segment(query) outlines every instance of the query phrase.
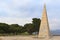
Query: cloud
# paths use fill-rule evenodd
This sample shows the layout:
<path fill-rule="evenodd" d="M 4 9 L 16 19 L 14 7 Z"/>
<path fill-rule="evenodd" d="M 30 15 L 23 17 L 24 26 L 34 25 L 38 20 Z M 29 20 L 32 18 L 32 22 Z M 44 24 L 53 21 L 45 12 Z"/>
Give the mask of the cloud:
<path fill-rule="evenodd" d="M 60 0 L 0 0 L 0 22 L 4 22 L 10 24 L 15 23 L 23 25 L 26 23 L 31 23 L 32 18 L 35 18 L 33 17 L 38 18 L 39 17 L 40 19 L 41 16 L 44 3 L 45 1 L 46 3 L 47 12 L 50 24 L 51 29 L 56 30 L 54 29 L 59 29 L 60 20 L 59 22 L 60 18 L 59 20 L 60 12 Z M 55 20 L 55 21 L 54 22 L 54 20 Z"/>
<path fill-rule="evenodd" d="M 8 0 L 5 1 L 3 0 L 1 1 L 1 3 L 0 3 L 0 13 L 2 13 L 4 17 L 4 14 L 7 14 L 8 17 L 11 17 L 11 16 L 14 17 L 15 16 L 15 17 L 22 17 L 25 16 L 25 17 L 32 14 L 33 11 L 35 13 L 35 11 L 36 11 L 39 9 L 37 5 L 39 4 L 38 1 L 36 2 L 36 0 L 10 0 L 10 1 Z M 4 12 L 3 14 L 2 12 Z M 1 12 L 1 11 L 3 11 Z M 38 8 L 38 9 L 37 8 Z M 33 15 L 32 16 L 33 16 Z"/>
<path fill-rule="evenodd" d="M 3 23 L 14 24 L 18 24 L 23 26 L 24 24 L 28 23 L 32 23 L 32 19 L 30 18 L 17 18 L 5 17 L 0 17 L 0 22 Z"/>
<path fill-rule="evenodd" d="M 31 21 L 33 17 L 37 17 L 38 14 L 37 14 L 37 11 L 39 8 L 37 9 L 38 2 L 36 2 L 36 0 L 0 0 L 0 22 L 11 24 L 13 23 L 15 24 L 16 23 L 16 24 L 24 25 L 25 23 L 31 23 Z M 36 11 L 36 12 L 35 11 Z M 34 14 L 35 13 L 35 14 Z M 35 15 L 35 16 L 34 16 Z"/>
<path fill-rule="evenodd" d="M 49 20 L 50 28 L 52 30 L 56 30 L 60 29 L 60 19 L 57 18 L 53 18 Z"/>

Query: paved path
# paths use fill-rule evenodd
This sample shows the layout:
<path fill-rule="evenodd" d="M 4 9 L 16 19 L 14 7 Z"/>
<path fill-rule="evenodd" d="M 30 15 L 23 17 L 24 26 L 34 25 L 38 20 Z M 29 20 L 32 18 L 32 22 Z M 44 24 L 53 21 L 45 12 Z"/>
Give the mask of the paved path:
<path fill-rule="evenodd" d="M 60 36 L 55 36 L 50 39 L 42 39 L 32 36 L 0 36 L 0 40 L 60 40 Z"/>

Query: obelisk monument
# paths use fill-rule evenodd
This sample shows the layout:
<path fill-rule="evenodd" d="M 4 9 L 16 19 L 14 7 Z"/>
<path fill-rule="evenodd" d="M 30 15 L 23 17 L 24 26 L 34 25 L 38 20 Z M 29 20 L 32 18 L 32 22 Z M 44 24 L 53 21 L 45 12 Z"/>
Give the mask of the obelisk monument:
<path fill-rule="evenodd" d="M 46 8 L 46 5 L 44 5 L 44 8 L 42 14 L 41 25 L 40 26 L 39 33 L 38 37 L 41 38 L 49 38 L 50 37 L 50 33 L 48 20 Z"/>

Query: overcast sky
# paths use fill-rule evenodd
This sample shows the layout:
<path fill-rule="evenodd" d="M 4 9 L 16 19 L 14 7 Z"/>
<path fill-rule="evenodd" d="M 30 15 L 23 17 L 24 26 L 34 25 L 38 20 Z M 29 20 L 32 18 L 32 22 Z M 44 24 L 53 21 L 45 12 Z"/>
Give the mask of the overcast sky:
<path fill-rule="evenodd" d="M 44 4 L 45 3 L 46 3 L 46 7 L 49 21 L 50 28 L 51 30 L 55 30 L 60 29 L 60 0 L 0 0 L 0 22 L 4 23 L 13 24 L 13 23 L 16 24 L 23 25 L 27 23 L 31 23 L 33 17 L 34 18 L 41 18 L 43 8 Z"/>

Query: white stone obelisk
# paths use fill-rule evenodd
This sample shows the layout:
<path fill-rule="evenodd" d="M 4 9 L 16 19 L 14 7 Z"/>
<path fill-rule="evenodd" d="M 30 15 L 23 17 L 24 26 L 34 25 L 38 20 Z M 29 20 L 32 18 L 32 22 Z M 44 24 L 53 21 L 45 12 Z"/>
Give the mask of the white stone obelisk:
<path fill-rule="evenodd" d="M 38 37 L 41 38 L 49 38 L 50 37 L 50 33 L 48 20 L 46 8 L 46 5 L 44 5 L 44 8 L 42 14 L 41 25 L 40 26 L 39 33 Z"/>

